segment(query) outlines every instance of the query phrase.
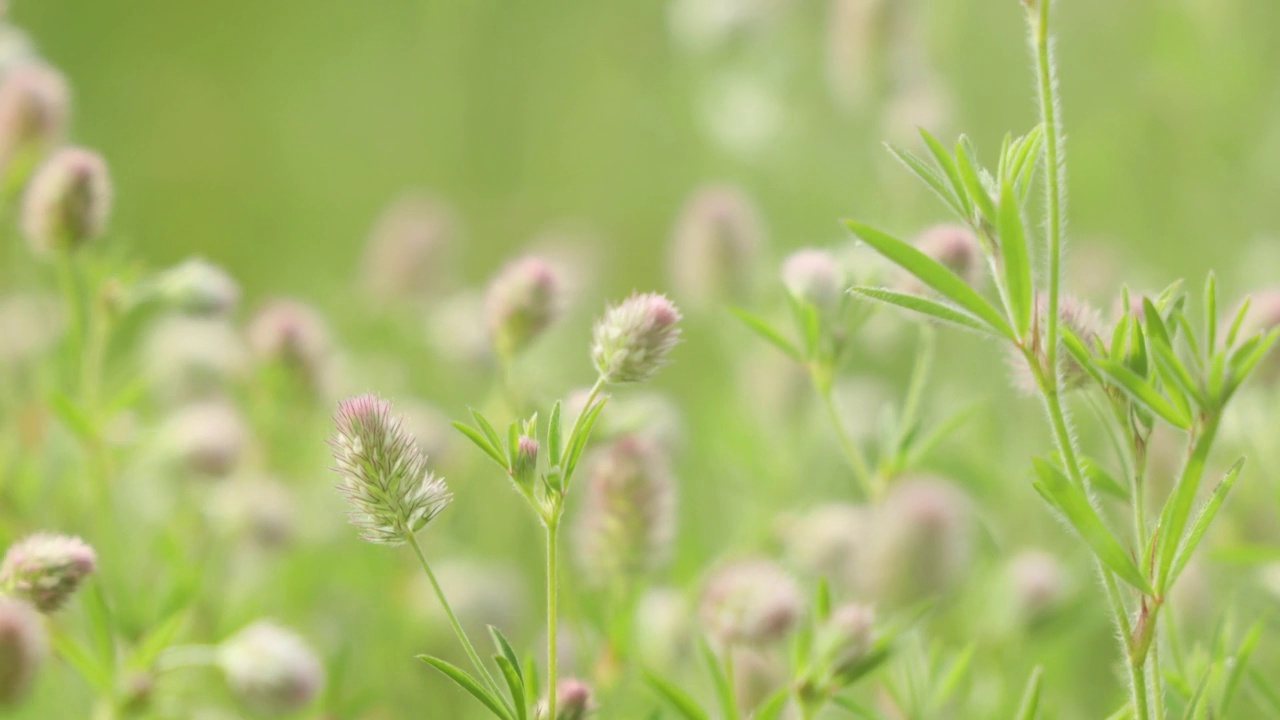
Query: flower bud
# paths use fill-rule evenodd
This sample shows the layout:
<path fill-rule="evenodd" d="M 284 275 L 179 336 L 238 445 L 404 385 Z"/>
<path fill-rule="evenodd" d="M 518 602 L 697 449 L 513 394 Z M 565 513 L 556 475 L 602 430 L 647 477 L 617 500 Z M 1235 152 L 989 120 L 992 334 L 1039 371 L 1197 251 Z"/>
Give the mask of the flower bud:
<path fill-rule="evenodd" d="M 757 645 L 770 644 L 781 640 L 793 629 L 801 615 L 803 602 L 800 590 L 794 579 L 775 563 L 764 559 L 748 559 L 734 562 L 719 569 L 708 579 L 699 602 L 699 616 L 711 637 L 725 647 L 735 644 Z"/>
<path fill-rule="evenodd" d="M 0 708 L 12 707 L 22 702 L 28 694 L 37 671 L 45 656 L 47 641 L 44 627 L 38 613 L 27 603 L 17 599 L 0 596 Z"/>
<path fill-rule="evenodd" d="M 670 255 L 670 270 L 673 288 L 681 301 L 703 309 L 716 302 L 742 303 L 752 292 L 755 281 L 756 267 L 763 242 L 764 229 L 756 207 L 742 191 L 732 186 L 711 185 L 703 187 L 694 192 L 684 206 L 673 236 Z"/>
<path fill-rule="evenodd" d="M 261 620 L 250 625 L 222 643 L 217 651 L 217 663 L 236 697 L 252 710 L 265 714 L 282 714 L 295 712 L 309 705 L 319 692 L 324 680 L 324 673 L 319 660 L 305 641 L 295 634 L 269 621 Z"/>
<path fill-rule="evenodd" d="M 829 503 L 812 509 L 784 522 L 780 534 L 786 560 L 809 576 L 825 578 L 834 588 L 846 591 L 855 589 L 864 583 L 863 568 L 871 539 L 871 510 L 851 503 Z"/>
<path fill-rule="evenodd" d="M 875 613 L 871 607 L 857 604 L 848 604 L 835 608 L 822 629 L 825 658 L 833 675 L 839 677 L 856 669 L 858 663 L 863 659 L 870 648 L 873 636 Z"/>
<path fill-rule="evenodd" d="M 783 262 L 781 274 L 784 285 L 794 299 L 811 305 L 824 313 L 834 312 L 843 300 L 847 279 L 844 270 L 832 254 L 824 250 L 808 248 L 791 253 Z"/>
<path fill-rule="evenodd" d="M 233 311 L 239 299 L 240 289 L 234 279 L 221 268 L 201 258 L 190 258 L 160 274 L 155 281 L 154 291 L 157 298 L 166 305 L 183 313 L 199 316 L 227 316 Z"/>
<path fill-rule="evenodd" d="M 96 569 L 96 555 L 93 549 L 78 537 L 46 533 L 37 533 L 27 536 L 9 547 L 0 566 L 0 586 L 29 602 L 42 613 L 51 613 L 59 610 L 77 590 L 84 579 Z"/>
<path fill-rule="evenodd" d="M 983 279 L 984 267 L 983 253 L 977 238 L 971 230 L 960 225 L 942 224 L 927 228 L 916 237 L 914 243 L 919 250 L 955 273 L 972 286 L 980 283 Z"/>
<path fill-rule="evenodd" d="M 42 257 L 74 250 L 103 234 L 111 206 L 111 186 L 106 164 L 96 152 L 77 147 L 68 147 L 57 151 L 39 167 L 25 192 L 21 214 L 22 227 L 34 253 Z"/>
<path fill-rule="evenodd" d="M 509 357 L 521 351 L 546 330 L 559 317 L 562 297 L 562 282 L 553 265 L 539 257 L 526 257 L 507 264 L 493 279 L 488 288 L 485 301 L 487 324 L 491 340 L 499 355 Z"/>
<path fill-rule="evenodd" d="M 539 444 L 537 440 L 527 435 L 520 435 L 517 441 L 514 466 L 512 470 L 512 479 L 516 484 L 526 488 L 532 488 L 538 466 Z"/>
<path fill-rule="evenodd" d="M 595 326 L 593 335 L 592 358 L 601 378 L 610 383 L 644 382 L 667 362 L 667 356 L 679 339 L 680 331 L 677 325 L 682 316 L 675 305 L 662 294 L 649 293 L 633 295 L 618 305 L 610 307 Z"/>
<path fill-rule="evenodd" d="M 951 483 L 927 477 L 905 478 L 896 483 L 876 512 L 872 545 L 869 549 L 869 579 L 877 596 L 890 603 L 904 604 L 947 592 L 960 579 L 969 562 L 971 553 L 971 525 L 967 499 Z"/>
<path fill-rule="evenodd" d="M 669 558 L 675 523 L 674 486 L 664 455 L 650 442 L 634 436 L 626 436 L 615 441 L 592 457 L 586 489 L 586 500 L 580 510 L 577 527 L 579 558 L 588 575 L 597 583 L 630 582 L 661 567 Z"/>
<path fill-rule="evenodd" d="M 1087 303 L 1073 296 L 1064 295 L 1059 298 L 1058 314 L 1060 331 L 1070 330 L 1089 347 L 1102 330 L 1102 323 L 1099 313 Z M 1015 348 L 1010 350 L 1009 360 L 1014 387 L 1022 393 L 1032 395 L 1037 394 L 1039 389 L 1035 375 L 1021 352 Z M 1090 380 L 1087 372 L 1068 352 L 1058 352 L 1061 369 L 1061 390 L 1068 391 L 1082 388 Z M 1037 319 L 1031 344 L 1031 349 L 1036 362 L 1043 366 L 1047 363 L 1044 334 L 1046 327 L 1047 298 L 1038 295 L 1035 302 Z M 1042 372 L 1049 372 L 1048 367 L 1042 367 Z"/>
<path fill-rule="evenodd" d="M 166 423 L 165 434 L 169 449 L 188 471 L 201 477 L 218 478 L 227 476 L 238 466 L 248 443 L 248 430 L 236 408 L 224 399 L 213 399 L 194 402 L 177 411 Z"/>
<path fill-rule="evenodd" d="M 556 720 L 581 720 L 587 716 L 590 710 L 591 699 L 592 695 L 590 687 L 584 682 L 575 678 L 564 678 L 557 683 L 556 696 L 557 707 Z"/>
<path fill-rule="evenodd" d="M 1049 553 L 1038 550 L 1025 550 L 1013 557 L 1008 569 L 1008 576 L 1017 612 L 1025 620 L 1032 622 L 1042 619 L 1060 604 L 1066 591 L 1067 580 L 1064 569 L 1056 557 Z"/>
<path fill-rule="evenodd" d="M 5 71 L 0 81 L 0 164 L 8 181 L 16 181 L 29 170 L 32 163 L 62 139 L 66 128 L 69 104 L 69 91 L 64 77 L 56 69 L 37 61 L 24 61 Z"/>
<path fill-rule="evenodd" d="M 397 199 L 384 211 L 375 224 L 368 238 L 363 262 L 362 277 L 365 289 L 376 299 L 383 302 L 411 299 L 436 291 L 449 274 L 449 254 L 457 232 L 457 222 L 451 211 L 439 200 L 422 191 L 412 191 Z"/>

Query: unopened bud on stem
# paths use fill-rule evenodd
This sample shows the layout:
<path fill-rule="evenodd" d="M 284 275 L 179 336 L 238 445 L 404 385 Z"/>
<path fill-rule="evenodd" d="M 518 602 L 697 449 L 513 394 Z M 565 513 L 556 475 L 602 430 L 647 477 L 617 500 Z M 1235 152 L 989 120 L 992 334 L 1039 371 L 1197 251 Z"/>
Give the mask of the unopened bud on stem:
<path fill-rule="evenodd" d="M 68 147 L 56 152 L 40 166 L 25 192 L 22 210 L 22 227 L 32 249 L 37 255 L 46 256 L 74 250 L 101 235 L 105 229 L 111 206 L 111 186 L 106 164 L 97 153 L 80 147 Z"/>

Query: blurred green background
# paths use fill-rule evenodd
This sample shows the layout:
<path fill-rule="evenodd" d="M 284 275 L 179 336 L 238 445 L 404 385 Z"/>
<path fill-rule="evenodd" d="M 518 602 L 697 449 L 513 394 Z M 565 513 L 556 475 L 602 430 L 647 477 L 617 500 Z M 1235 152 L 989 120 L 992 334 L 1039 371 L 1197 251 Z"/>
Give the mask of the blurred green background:
<path fill-rule="evenodd" d="M 268 0 L 210 2 L 44 0 L 14 3 L 13 16 L 75 84 L 77 136 L 109 157 L 120 193 L 116 230 L 131 237 L 158 264 L 198 252 L 226 265 L 256 294 L 270 281 L 276 290 L 320 294 L 346 278 L 372 218 L 405 185 L 424 185 L 456 203 L 465 223 L 470 272 L 478 279 L 493 269 L 493 255 L 515 251 L 537 231 L 564 218 L 585 218 L 603 233 L 612 286 L 661 284 L 662 247 L 684 194 L 707 178 L 738 181 L 758 196 L 779 248 L 827 241 L 837 233 L 836 217 L 852 214 L 904 230 L 943 212 L 929 197 L 905 206 L 887 204 L 874 102 L 844 113 L 831 101 L 824 79 L 828 2 L 770 0 L 769 18 L 723 53 L 684 52 L 671 33 L 670 8 L 663 2 L 572 3 Z M 1065 117 L 1070 141 L 1072 235 L 1116 246 L 1158 280 L 1215 266 L 1229 274 L 1241 246 L 1280 228 L 1280 21 L 1280 4 L 1253 0 L 1063 0 L 1059 24 Z M 1035 118 L 1021 16 L 1013 0 L 893 0 L 921 24 L 913 35 L 953 108 L 937 134 L 966 131 L 990 158 L 1004 132 L 1028 128 Z M 785 110 L 769 146 L 748 158 L 723 150 L 700 122 L 707 78 L 728 72 L 756 74 Z"/>

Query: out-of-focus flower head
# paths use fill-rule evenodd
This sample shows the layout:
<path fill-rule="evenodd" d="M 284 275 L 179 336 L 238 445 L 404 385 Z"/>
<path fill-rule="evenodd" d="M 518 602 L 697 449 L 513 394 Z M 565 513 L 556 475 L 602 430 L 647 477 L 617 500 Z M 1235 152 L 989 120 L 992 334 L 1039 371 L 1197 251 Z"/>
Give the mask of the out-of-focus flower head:
<path fill-rule="evenodd" d="M 498 356 L 510 357 L 524 349 L 558 319 L 562 309 L 562 283 L 553 265 L 542 258 L 529 256 L 514 261 L 503 267 L 489 284 L 486 296 L 486 324 Z"/>
<path fill-rule="evenodd" d="M 11 175 L 24 172 L 44 153 L 59 143 L 65 135 L 70 102 L 70 94 L 66 81 L 60 72 L 40 61 L 25 61 L 8 68 L 0 78 L 0 165 L 10 181 L 16 180 Z"/>
<path fill-rule="evenodd" d="M 742 303 L 749 298 L 755 286 L 759 257 L 764 241 L 764 228 L 758 209 L 741 189 L 727 185 L 708 185 L 697 189 L 687 200 L 675 227 L 670 249 L 670 271 L 673 289 L 683 304 L 703 310 L 718 302 Z"/>
<path fill-rule="evenodd" d="M 19 599 L 0 596 L 0 708 L 15 707 L 27 697 L 37 672 L 47 652 L 47 640 L 42 620 L 31 605 Z"/>
<path fill-rule="evenodd" d="M 437 293 L 451 271 L 451 258 L 458 233 L 458 222 L 453 213 L 443 201 L 423 190 L 410 190 L 394 200 L 377 219 L 368 237 L 362 268 L 362 281 L 366 291 L 376 299 L 383 302 L 410 300 Z"/>
<path fill-rule="evenodd" d="M 239 412 L 230 402 L 224 399 L 213 398 L 194 402 L 179 409 L 166 423 L 164 431 L 166 446 L 188 471 L 199 476 L 218 478 L 227 476 L 239 465 L 249 441 L 249 432 Z"/>
<path fill-rule="evenodd" d="M 36 171 L 25 192 L 21 214 L 21 224 L 33 252 L 41 257 L 72 251 L 99 237 L 105 230 L 112 203 L 112 186 L 105 161 L 95 152 L 81 147 L 64 147 L 48 157 Z"/>
<path fill-rule="evenodd" d="M 623 436 L 592 455 L 588 472 L 585 502 L 580 510 L 577 528 L 577 550 L 582 565 L 597 583 L 630 582 L 661 567 L 669 557 L 674 534 L 675 516 L 674 486 L 665 456 L 650 442 L 634 436 Z"/>
<path fill-rule="evenodd" d="M 324 672 L 318 657 L 300 636 L 270 621 L 260 620 L 246 627 L 218 646 L 217 663 L 234 695 L 248 707 L 256 712 L 267 714 L 282 714 L 295 712 L 307 707 L 318 694 L 324 682 Z"/>
<path fill-rule="evenodd" d="M 59 610 L 77 590 L 85 578 L 95 570 L 97 561 L 95 551 L 78 537 L 42 532 L 27 536 L 9 547 L 0 566 L 0 588 L 31 603 L 35 608 L 44 613 L 51 613 Z"/>
<path fill-rule="evenodd" d="M 905 478 L 895 483 L 882 504 L 876 509 L 869 553 L 869 579 L 877 597 L 892 604 L 907 603 L 948 592 L 962 576 L 971 558 L 972 525 L 968 499 L 953 485 L 941 479 L 922 476 Z"/>
<path fill-rule="evenodd" d="M 794 628 L 802 613 L 803 601 L 798 585 L 790 575 L 774 562 L 763 559 L 746 559 L 733 562 L 715 571 L 706 582 L 699 604 L 699 616 L 708 633 L 721 645 L 727 647 L 735 644 L 754 645 L 770 644 L 781 640 Z"/>

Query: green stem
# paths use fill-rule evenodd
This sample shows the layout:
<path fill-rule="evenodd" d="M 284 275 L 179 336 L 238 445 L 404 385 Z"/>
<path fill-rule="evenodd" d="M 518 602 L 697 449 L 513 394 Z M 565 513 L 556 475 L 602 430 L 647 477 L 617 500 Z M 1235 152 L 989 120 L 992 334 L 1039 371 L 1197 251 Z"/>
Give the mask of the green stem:
<path fill-rule="evenodd" d="M 1061 277 L 1061 260 L 1062 220 L 1061 207 L 1064 185 L 1061 150 L 1059 144 L 1058 100 L 1056 96 L 1055 77 L 1052 61 L 1049 34 L 1051 0 L 1038 0 L 1038 19 L 1033 21 L 1033 39 L 1036 51 L 1038 85 L 1045 142 L 1046 221 L 1048 237 L 1049 281 L 1046 327 L 1046 356 L 1052 376 L 1052 389 L 1059 386 L 1057 355 L 1058 351 L 1059 300 Z"/>
<path fill-rule="evenodd" d="M 815 372 L 811 371 L 816 389 L 821 398 L 844 455 L 852 470 L 858 483 L 868 499 L 877 499 L 881 493 L 883 483 L 879 477 L 873 475 L 863 452 L 847 431 L 834 401 L 831 383 L 822 381 L 817 376 Z"/>
<path fill-rule="evenodd" d="M 487 683 L 489 687 L 498 697 L 502 697 L 502 691 L 487 670 L 466 634 L 446 598 L 414 534 L 407 531 L 403 534 L 414 551 L 457 637 L 474 666 Z"/>
<path fill-rule="evenodd" d="M 1138 661 L 1133 661 L 1129 663 L 1131 683 L 1133 690 L 1132 694 L 1135 707 L 1135 713 L 1134 720 L 1150 720 L 1150 713 L 1145 663 Z"/>
<path fill-rule="evenodd" d="M 600 376 L 593 385 L 588 394 L 587 398 L 574 423 L 568 436 L 567 446 L 571 447 L 578 435 L 582 432 L 586 416 L 595 402 L 606 383 L 605 378 Z M 567 474 L 562 478 L 563 494 L 567 493 L 572 478 Z"/>
<path fill-rule="evenodd" d="M 553 720 L 556 716 L 558 659 L 557 636 L 558 606 L 558 542 L 559 518 L 555 517 L 546 526 L 546 577 L 547 643 L 547 692 L 548 720 Z"/>
<path fill-rule="evenodd" d="M 78 362 L 81 362 L 81 351 L 85 337 L 85 317 L 81 296 L 81 284 L 73 256 L 64 252 L 55 259 L 57 270 L 59 289 L 62 294 L 68 317 L 68 378 L 72 383 L 81 378 Z"/>

